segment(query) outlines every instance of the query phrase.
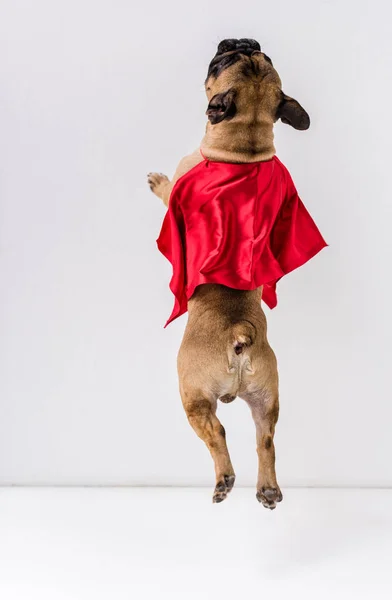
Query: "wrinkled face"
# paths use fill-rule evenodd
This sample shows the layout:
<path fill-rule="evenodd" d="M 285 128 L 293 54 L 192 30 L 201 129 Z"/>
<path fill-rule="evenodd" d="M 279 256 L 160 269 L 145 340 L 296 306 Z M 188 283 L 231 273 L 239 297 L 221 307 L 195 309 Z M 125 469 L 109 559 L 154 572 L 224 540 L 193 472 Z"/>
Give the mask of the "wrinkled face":
<path fill-rule="evenodd" d="M 280 78 L 272 63 L 271 59 L 262 52 L 258 42 L 251 39 L 228 39 L 222 41 L 218 46 L 216 54 L 210 63 L 205 84 L 206 92 L 209 103 L 206 113 L 211 124 L 216 125 L 226 120 L 235 120 L 239 123 L 245 123 L 272 124 L 279 119 L 297 129 L 307 129 L 310 124 L 309 116 L 297 101 L 287 96 L 282 92 Z"/>

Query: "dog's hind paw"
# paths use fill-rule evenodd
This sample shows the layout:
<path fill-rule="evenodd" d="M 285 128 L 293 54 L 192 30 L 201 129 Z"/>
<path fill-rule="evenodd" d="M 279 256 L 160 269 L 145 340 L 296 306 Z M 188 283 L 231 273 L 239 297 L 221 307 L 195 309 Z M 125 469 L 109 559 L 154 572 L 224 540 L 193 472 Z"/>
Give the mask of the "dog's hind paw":
<path fill-rule="evenodd" d="M 232 489 L 234 485 L 235 479 L 235 474 L 231 475 L 224 475 L 222 479 L 218 481 L 215 488 L 213 496 L 213 503 L 219 503 L 226 499 L 227 495 Z"/>
<path fill-rule="evenodd" d="M 276 508 L 277 503 L 282 502 L 283 496 L 279 488 L 279 487 L 274 488 L 262 487 L 257 491 L 256 496 L 257 500 L 262 503 L 265 508 L 272 510 Z"/>

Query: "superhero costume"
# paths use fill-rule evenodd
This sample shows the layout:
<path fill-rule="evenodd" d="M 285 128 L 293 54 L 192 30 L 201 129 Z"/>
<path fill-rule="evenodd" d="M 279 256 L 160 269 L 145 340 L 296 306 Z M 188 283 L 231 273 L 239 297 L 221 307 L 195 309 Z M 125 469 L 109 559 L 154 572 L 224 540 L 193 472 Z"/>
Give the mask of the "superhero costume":
<path fill-rule="evenodd" d="M 187 311 L 187 304 L 198 285 L 209 283 L 221 284 L 233 289 L 252 290 L 263 285 L 262 299 L 271 309 L 277 305 L 276 283 L 282 277 L 305 263 L 327 245 L 310 215 L 301 201 L 288 171 L 275 155 L 271 160 L 253 163 L 236 164 L 210 161 L 206 158 L 181 177 L 175 184 L 171 193 L 169 204 L 157 242 L 159 250 L 172 263 L 173 271 L 170 288 L 175 297 L 174 309 L 165 326 Z"/>

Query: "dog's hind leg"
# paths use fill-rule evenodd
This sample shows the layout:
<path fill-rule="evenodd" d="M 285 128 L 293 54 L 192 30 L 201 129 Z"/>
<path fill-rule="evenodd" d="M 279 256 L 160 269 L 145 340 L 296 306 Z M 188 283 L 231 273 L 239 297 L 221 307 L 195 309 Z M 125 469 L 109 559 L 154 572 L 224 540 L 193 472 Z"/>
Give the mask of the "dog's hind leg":
<path fill-rule="evenodd" d="M 214 462 L 216 477 L 216 484 L 213 496 L 213 502 L 217 503 L 223 501 L 231 490 L 234 484 L 235 476 L 226 443 L 225 434 L 225 430 L 216 415 L 217 400 L 211 401 L 197 394 L 189 394 L 183 391 L 182 398 L 184 406 L 189 422 L 199 437 L 204 441 L 210 452 Z"/>
<path fill-rule="evenodd" d="M 256 431 L 258 462 L 258 477 L 256 498 L 267 508 L 274 509 L 277 503 L 282 500 L 282 494 L 277 482 L 275 468 L 275 449 L 273 440 L 275 431 L 275 426 L 278 419 L 279 409 L 278 393 L 276 389 L 264 388 L 243 396 L 250 408 L 256 427 Z"/>

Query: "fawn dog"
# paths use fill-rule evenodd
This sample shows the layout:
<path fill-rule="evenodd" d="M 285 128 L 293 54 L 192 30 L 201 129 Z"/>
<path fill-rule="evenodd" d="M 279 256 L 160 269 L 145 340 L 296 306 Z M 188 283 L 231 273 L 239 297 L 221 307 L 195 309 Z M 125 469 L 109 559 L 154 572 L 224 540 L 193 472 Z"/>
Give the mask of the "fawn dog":
<path fill-rule="evenodd" d="M 188 321 L 178 356 L 178 370 L 182 402 L 190 424 L 209 449 L 214 462 L 216 477 L 213 502 L 222 502 L 234 486 L 235 475 L 226 443 L 225 430 L 216 415 L 217 401 L 230 402 L 238 396 L 248 403 L 256 428 L 257 452 L 259 461 L 256 498 L 267 508 L 274 509 L 282 497 L 275 471 L 274 433 L 279 411 L 277 362 L 267 339 L 266 319 L 261 306 L 262 286 L 247 290 L 237 289 L 215 283 L 207 283 L 197 286 L 188 302 Z M 208 100 L 206 132 L 199 150 L 181 160 L 171 181 L 161 173 L 150 173 L 147 180 L 151 189 L 168 207 L 174 184 L 203 160 L 237 164 L 269 161 L 274 157 L 273 124 L 279 119 L 297 129 L 308 129 L 310 122 L 308 115 L 299 103 L 283 93 L 279 76 L 269 57 L 264 54 L 254 39 L 229 39 L 221 42 L 209 66 L 205 87 Z"/>

